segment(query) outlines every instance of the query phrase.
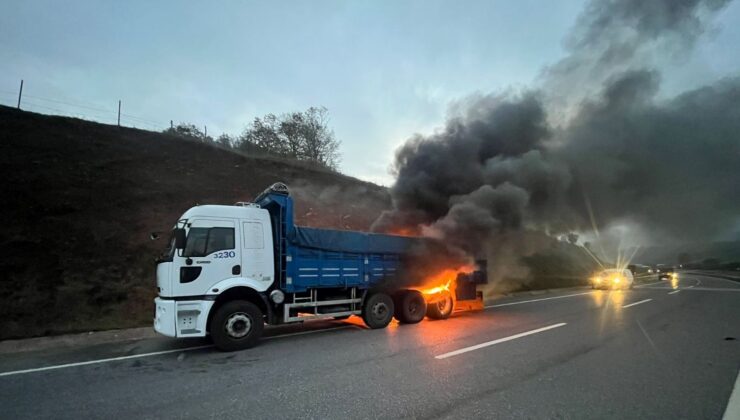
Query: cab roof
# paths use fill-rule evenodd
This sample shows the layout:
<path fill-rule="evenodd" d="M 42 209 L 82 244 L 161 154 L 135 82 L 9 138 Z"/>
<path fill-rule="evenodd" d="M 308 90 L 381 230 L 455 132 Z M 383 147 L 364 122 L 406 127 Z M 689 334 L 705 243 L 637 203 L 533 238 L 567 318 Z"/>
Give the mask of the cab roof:
<path fill-rule="evenodd" d="M 251 213 L 255 211 L 267 211 L 262 209 L 258 205 L 252 204 L 246 205 L 201 205 L 190 208 L 181 216 L 181 219 L 190 219 L 196 217 L 210 217 L 239 218 L 247 217 Z"/>

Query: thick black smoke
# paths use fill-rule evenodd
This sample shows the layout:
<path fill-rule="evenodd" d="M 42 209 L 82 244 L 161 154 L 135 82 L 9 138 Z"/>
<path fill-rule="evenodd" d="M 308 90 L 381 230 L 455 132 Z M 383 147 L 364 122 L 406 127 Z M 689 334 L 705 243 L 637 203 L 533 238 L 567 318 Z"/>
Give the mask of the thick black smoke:
<path fill-rule="evenodd" d="M 667 101 L 657 101 L 654 96 L 657 91 L 657 73 L 642 71 L 624 74 L 607 86 L 602 97 L 583 106 L 579 114 L 561 134 L 564 146 L 551 151 L 552 158 L 566 163 L 577 182 L 569 192 L 571 208 L 583 215 L 583 195 L 587 196 L 597 217 L 605 222 L 622 220 L 634 222 L 661 240 L 672 239 L 682 241 L 715 239 L 734 227 L 739 216 L 740 198 L 737 193 L 740 180 L 740 78 L 730 78 L 702 88 L 687 92 Z"/>
<path fill-rule="evenodd" d="M 415 135 L 397 151 L 393 169 L 398 177 L 391 190 L 394 208 L 374 223 L 375 231 L 413 231 L 442 239 L 470 254 L 483 254 L 500 259 L 502 255 L 511 255 L 507 270 L 519 271 L 517 259 L 548 247 L 555 235 L 591 231 L 617 222 L 639 226 L 656 238 L 682 240 L 712 239 L 737 222 L 740 198 L 740 78 L 731 78 L 667 99 L 659 99 L 661 50 L 672 52 L 692 46 L 705 29 L 709 16 L 725 5 L 726 1 L 594 1 L 588 6 L 568 40 L 569 55 L 544 71 L 542 80 L 536 89 L 468 98 L 458 115 L 450 118 L 443 129 L 429 136 Z"/>
<path fill-rule="evenodd" d="M 556 63 L 545 68 L 542 76 L 543 92 L 549 105 L 551 119 L 560 122 L 567 120 L 583 99 L 593 97 L 614 75 L 633 70 L 673 65 L 689 52 L 710 25 L 709 18 L 727 4 L 729 0 L 598 0 L 590 2 L 565 40 L 566 56 Z"/>

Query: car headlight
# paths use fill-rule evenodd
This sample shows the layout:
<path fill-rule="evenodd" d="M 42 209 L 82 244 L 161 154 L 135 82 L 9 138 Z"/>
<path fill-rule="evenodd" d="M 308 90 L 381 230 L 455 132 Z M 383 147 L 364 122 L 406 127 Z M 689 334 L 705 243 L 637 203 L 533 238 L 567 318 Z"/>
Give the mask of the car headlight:
<path fill-rule="evenodd" d="M 593 279 L 595 283 L 600 283 L 602 279 L 600 277 L 596 277 Z"/>
<path fill-rule="evenodd" d="M 614 283 L 618 283 L 620 282 L 620 278 L 618 277 L 614 278 L 613 281 Z"/>

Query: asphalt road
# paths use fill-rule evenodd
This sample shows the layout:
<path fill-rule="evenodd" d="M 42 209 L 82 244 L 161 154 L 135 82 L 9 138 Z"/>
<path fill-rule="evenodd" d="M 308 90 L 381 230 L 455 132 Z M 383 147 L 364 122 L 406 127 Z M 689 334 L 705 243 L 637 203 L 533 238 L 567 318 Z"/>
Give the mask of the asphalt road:
<path fill-rule="evenodd" d="M 570 290 L 546 295 L 511 298 L 494 302 L 485 311 L 458 315 L 446 321 L 425 321 L 416 325 L 392 325 L 382 330 L 365 330 L 359 321 L 314 322 L 304 326 L 270 329 L 270 337 L 254 349 L 232 353 L 217 352 L 204 341 L 182 341 L 159 338 L 65 350 L 50 350 L 0 355 L 0 417 L 10 419 L 33 418 L 394 418 L 723 418 L 740 369 L 740 282 L 687 274 L 674 287 L 668 282 L 645 285 L 630 291 Z"/>

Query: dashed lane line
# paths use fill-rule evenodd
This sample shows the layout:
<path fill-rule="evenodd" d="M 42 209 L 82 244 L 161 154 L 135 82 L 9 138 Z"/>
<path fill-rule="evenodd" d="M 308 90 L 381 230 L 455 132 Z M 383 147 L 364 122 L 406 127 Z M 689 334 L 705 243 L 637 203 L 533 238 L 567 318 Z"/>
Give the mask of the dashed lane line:
<path fill-rule="evenodd" d="M 567 323 L 559 323 L 532 330 L 506 337 L 486 342 L 463 348 L 439 355 L 435 356 L 435 358 L 440 360 L 455 356 L 501 343 L 513 340 L 527 336 L 539 333 L 567 325 Z"/>

